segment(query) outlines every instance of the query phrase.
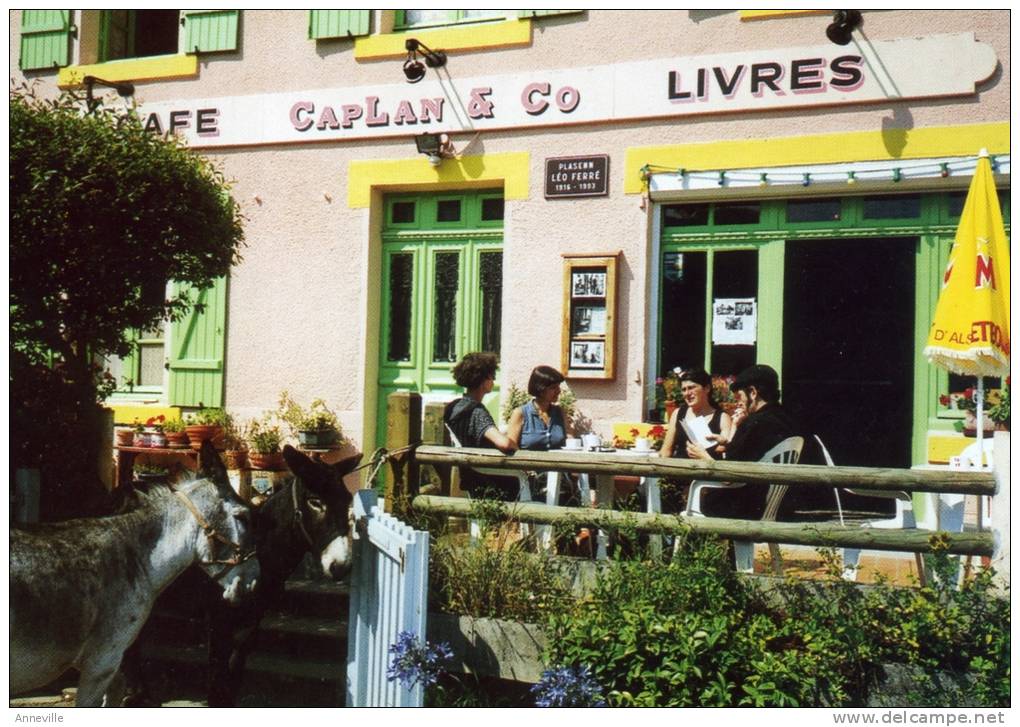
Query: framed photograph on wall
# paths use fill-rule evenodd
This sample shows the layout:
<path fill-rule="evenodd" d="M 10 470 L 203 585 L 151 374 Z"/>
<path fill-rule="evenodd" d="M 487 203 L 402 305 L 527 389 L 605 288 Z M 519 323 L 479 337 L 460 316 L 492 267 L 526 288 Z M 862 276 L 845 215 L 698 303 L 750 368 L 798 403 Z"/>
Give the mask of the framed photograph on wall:
<path fill-rule="evenodd" d="M 616 267 L 619 251 L 608 255 L 564 254 L 564 296 L 562 342 L 562 369 L 568 379 L 614 379 L 616 276 Z"/>
<path fill-rule="evenodd" d="M 571 341 L 570 369 L 600 369 L 604 368 L 605 362 L 605 345 L 603 341 Z"/>
<path fill-rule="evenodd" d="M 593 306 L 577 305 L 573 309 L 572 334 L 577 335 L 604 335 L 606 331 L 606 312 L 604 306 Z"/>

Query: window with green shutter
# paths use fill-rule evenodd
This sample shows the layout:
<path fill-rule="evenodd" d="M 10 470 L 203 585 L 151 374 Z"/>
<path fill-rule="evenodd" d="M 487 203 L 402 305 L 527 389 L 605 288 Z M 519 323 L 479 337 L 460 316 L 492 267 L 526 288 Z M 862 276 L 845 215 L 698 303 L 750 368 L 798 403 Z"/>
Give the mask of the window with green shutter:
<path fill-rule="evenodd" d="M 309 39 L 318 39 L 343 38 L 368 35 L 370 32 L 371 10 L 309 10 Z"/>
<path fill-rule="evenodd" d="M 184 29 L 184 42 L 180 52 L 189 53 L 228 51 L 236 50 L 238 46 L 238 27 L 240 10 L 226 10 L 202 11 L 190 10 L 181 12 Z"/>
<path fill-rule="evenodd" d="M 23 70 L 49 69 L 69 64 L 70 37 L 73 31 L 70 10 L 23 10 L 21 18 L 22 22 L 20 44 L 19 67 Z"/>
<path fill-rule="evenodd" d="M 517 11 L 521 18 L 543 17 L 547 16 L 580 13 L 585 11 L 582 9 L 561 9 L 559 10 L 521 10 Z"/>
<path fill-rule="evenodd" d="M 217 279 L 211 288 L 190 292 L 191 299 L 196 305 L 185 319 L 171 323 L 170 343 L 168 404 L 175 406 L 223 406 L 227 277 Z M 173 283 L 174 296 L 186 289 L 181 284 Z"/>
<path fill-rule="evenodd" d="M 399 30 L 404 29 L 433 27 L 485 21 L 501 20 L 517 17 L 517 10 L 510 10 L 479 9 L 477 10 L 396 10 L 395 28 Z"/>

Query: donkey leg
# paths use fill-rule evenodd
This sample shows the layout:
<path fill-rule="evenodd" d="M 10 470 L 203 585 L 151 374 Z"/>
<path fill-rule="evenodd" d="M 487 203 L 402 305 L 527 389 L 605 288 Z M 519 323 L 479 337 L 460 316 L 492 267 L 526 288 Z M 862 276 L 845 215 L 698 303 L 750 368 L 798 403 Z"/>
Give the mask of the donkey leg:
<path fill-rule="evenodd" d="M 151 696 L 144 672 L 141 646 L 146 635 L 147 627 L 140 634 L 124 654 L 121 662 L 120 673 L 123 683 L 123 696 L 118 706 L 131 707 L 154 707 L 160 704 Z M 110 696 L 108 692 L 107 704 L 110 704 Z"/>
<path fill-rule="evenodd" d="M 257 619 L 250 608 L 227 607 L 224 603 L 217 603 L 209 611 L 209 651 L 208 706 L 234 706 L 243 680 L 247 658 L 254 646 L 257 624 Z"/>
<path fill-rule="evenodd" d="M 108 657 L 92 660 L 82 666 L 78 687 L 75 705 L 77 707 L 95 707 L 106 706 L 105 696 L 109 687 L 119 668 L 119 660 Z"/>

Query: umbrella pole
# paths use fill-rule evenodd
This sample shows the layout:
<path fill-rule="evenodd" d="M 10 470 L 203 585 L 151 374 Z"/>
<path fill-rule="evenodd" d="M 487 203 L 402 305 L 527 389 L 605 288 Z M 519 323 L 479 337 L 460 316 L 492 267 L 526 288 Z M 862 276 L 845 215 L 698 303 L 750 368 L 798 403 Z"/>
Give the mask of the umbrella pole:
<path fill-rule="evenodd" d="M 977 462 L 978 468 L 983 468 L 984 464 L 983 442 L 984 390 L 983 376 L 979 375 L 977 378 L 976 412 L 977 424 L 976 439 L 978 454 L 978 460 Z"/>

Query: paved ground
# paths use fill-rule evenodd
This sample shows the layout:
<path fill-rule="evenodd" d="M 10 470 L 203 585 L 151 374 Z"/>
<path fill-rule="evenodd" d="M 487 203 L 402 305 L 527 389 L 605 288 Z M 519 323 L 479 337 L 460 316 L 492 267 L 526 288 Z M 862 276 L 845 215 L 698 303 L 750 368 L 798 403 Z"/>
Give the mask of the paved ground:
<path fill-rule="evenodd" d="M 76 688 L 70 687 L 59 692 L 51 694 L 41 694 L 18 698 L 9 700 L 9 708 L 38 708 L 47 709 L 69 707 L 75 707 Z M 204 702 L 177 699 L 165 702 L 160 706 L 167 707 L 206 707 Z"/>

